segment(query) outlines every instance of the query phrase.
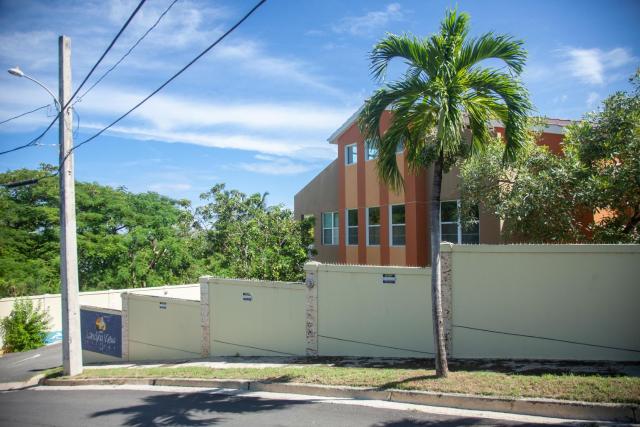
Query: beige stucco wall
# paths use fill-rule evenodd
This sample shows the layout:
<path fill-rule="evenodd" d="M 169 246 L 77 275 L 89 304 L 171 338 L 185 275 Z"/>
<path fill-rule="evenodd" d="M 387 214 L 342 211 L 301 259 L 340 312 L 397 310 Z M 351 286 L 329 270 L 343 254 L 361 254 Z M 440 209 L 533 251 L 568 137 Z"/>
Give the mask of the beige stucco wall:
<path fill-rule="evenodd" d="M 306 346 L 305 329 L 305 303 L 306 287 L 301 283 L 222 279 L 207 277 L 200 280 L 202 284 L 209 287 L 208 293 L 209 297 L 210 354 L 214 356 L 232 356 L 236 355 L 249 356 L 304 355 Z M 250 294 L 252 300 L 246 301 L 242 294 Z"/>
<path fill-rule="evenodd" d="M 122 289 L 84 292 L 80 292 L 80 304 L 83 305 L 118 310 L 122 310 L 122 303 L 121 294 L 126 292 L 147 295 L 153 295 L 195 300 L 199 300 L 199 284 L 187 284 L 183 285 L 170 285 L 155 287 Z M 51 318 L 50 331 L 58 331 L 62 329 L 61 308 L 61 298 L 60 294 L 45 294 L 33 296 L 23 297 L 33 301 L 34 305 L 44 308 L 49 314 Z M 4 298 L 0 300 L 0 320 L 11 313 L 14 303 L 17 298 Z M 2 337 L 0 337 L 0 346 L 2 346 Z"/>
<path fill-rule="evenodd" d="M 376 160 L 369 160 L 365 162 L 364 166 L 365 174 L 365 192 L 364 194 L 365 198 L 364 200 L 365 206 L 370 207 L 380 206 L 380 183 L 378 179 Z"/>
<path fill-rule="evenodd" d="M 200 302 L 196 301 L 147 295 L 128 294 L 128 348 L 130 361 L 159 360 L 176 360 L 196 358 L 200 357 L 200 349 L 202 332 L 200 322 Z"/>
<path fill-rule="evenodd" d="M 638 353 L 463 329 L 458 326 L 465 326 L 597 345 L 640 350 L 640 311 L 637 306 L 640 299 L 640 245 L 507 245 L 453 246 L 443 245 L 443 250 L 452 252 L 453 320 L 453 357 L 583 359 L 640 360 Z"/>
<path fill-rule="evenodd" d="M 338 245 L 322 245 L 322 233 L 321 212 L 327 212 L 338 211 L 339 207 L 337 190 L 338 188 L 338 167 L 337 160 L 335 160 L 294 196 L 294 214 L 296 219 L 300 219 L 304 215 L 313 215 L 315 219 L 314 234 L 315 248 L 317 251 L 316 259 L 322 262 L 336 262 L 338 259 Z M 340 213 L 340 220 L 342 225 L 344 213 Z"/>
<path fill-rule="evenodd" d="M 318 351 L 320 355 L 365 356 L 385 356 L 430 357 L 426 352 L 433 352 L 431 319 L 430 304 L 430 269 L 405 267 L 351 266 L 319 265 L 318 277 Z M 396 284 L 382 284 L 382 274 L 396 274 Z"/>

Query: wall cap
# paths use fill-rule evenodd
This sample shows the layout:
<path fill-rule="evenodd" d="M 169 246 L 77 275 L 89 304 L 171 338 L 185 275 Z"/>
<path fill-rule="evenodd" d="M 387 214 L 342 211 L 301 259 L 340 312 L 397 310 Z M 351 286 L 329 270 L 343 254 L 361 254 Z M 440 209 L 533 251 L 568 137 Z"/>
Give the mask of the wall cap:
<path fill-rule="evenodd" d="M 181 298 L 161 296 L 155 295 L 150 295 L 131 293 L 127 293 L 129 300 L 133 299 L 142 300 L 158 300 L 169 301 L 177 303 L 194 304 L 200 304 L 200 299 L 191 299 Z"/>
<path fill-rule="evenodd" d="M 443 242 L 440 248 L 441 252 L 476 253 L 577 253 L 636 254 L 640 255 L 640 244 L 507 244 L 499 245 L 483 244 L 475 245 L 471 244 L 465 245 L 455 245 L 447 242 Z"/>
<path fill-rule="evenodd" d="M 273 281 L 265 281 L 253 279 L 237 279 L 223 278 L 211 276 L 203 276 L 199 278 L 201 284 L 213 284 L 237 286 L 269 287 L 278 288 L 283 288 L 297 290 L 303 290 L 307 288 L 304 282 L 295 282 Z"/>
<path fill-rule="evenodd" d="M 317 271 L 322 272 L 360 273 L 380 274 L 385 273 L 392 273 L 414 275 L 420 275 L 431 274 L 431 267 L 419 267 L 397 266 L 364 265 L 346 264 L 320 264 Z"/>

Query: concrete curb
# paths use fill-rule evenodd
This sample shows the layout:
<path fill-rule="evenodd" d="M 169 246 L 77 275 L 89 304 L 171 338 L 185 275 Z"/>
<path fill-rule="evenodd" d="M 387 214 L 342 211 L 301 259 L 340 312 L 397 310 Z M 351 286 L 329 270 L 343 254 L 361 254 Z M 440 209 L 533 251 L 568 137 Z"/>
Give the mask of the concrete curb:
<path fill-rule="evenodd" d="M 6 391 L 17 390 L 34 386 L 40 384 L 45 376 L 44 374 L 39 374 L 32 377 L 28 381 L 18 382 L 0 383 L 0 391 Z"/>
<path fill-rule="evenodd" d="M 56 386 L 102 385 L 147 385 L 235 389 L 247 391 L 258 391 L 330 397 L 386 401 L 473 410 L 489 411 L 546 417 L 598 421 L 607 421 L 631 423 L 640 423 L 640 406 L 632 404 L 597 403 L 543 399 L 508 398 L 450 393 L 440 393 L 423 391 L 383 390 L 372 388 L 305 384 L 299 383 L 272 383 L 246 380 L 190 379 L 164 378 L 102 378 L 80 379 L 58 379 L 52 378 L 41 381 L 43 385 Z"/>

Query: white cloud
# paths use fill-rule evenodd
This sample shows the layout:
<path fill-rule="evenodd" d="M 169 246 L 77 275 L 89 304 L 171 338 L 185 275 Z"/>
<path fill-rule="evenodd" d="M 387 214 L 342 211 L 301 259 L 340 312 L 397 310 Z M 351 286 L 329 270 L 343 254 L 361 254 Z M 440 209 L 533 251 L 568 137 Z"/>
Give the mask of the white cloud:
<path fill-rule="evenodd" d="M 566 59 L 563 66 L 570 72 L 572 76 L 577 78 L 583 82 L 588 84 L 599 85 L 604 84 L 607 79 L 607 71 L 613 70 L 629 64 L 635 60 L 629 51 L 623 48 L 615 48 L 609 51 L 605 51 L 596 48 L 586 49 L 574 48 L 570 47 L 563 50 L 562 54 Z"/>
<path fill-rule="evenodd" d="M 133 113 L 133 117 L 143 120 L 161 130 L 192 129 L 224 125 L 260 130 L 294 131 L 298 134 L 319 131 L 327 135 L 337 128 L 351 113 L 349 109 L 320 104 L 300 103 L 251 102 L 228 104 L 178 96 L 159 94 Z M 77 105 L 81 112 L 113 115 L 123 112 L 144 98 L 145 94 L 128 91 L 124 88 L 112 87 L 105 87 L 100 89 L 96 88 L 94 96 L 88 98 Z"/>
<path fill-rule="evenodd" d="M 146 141 L 154 141 L 170 143 L 183 143 L 215 148 L 243 150 L 275 155 L 301 158 L 324 159 L 331 159 L 335 157 L 335 147 L 331 146 L 323 140 L 308 139 L 309 140 L 268 137 L 257 134 L 239 132 L 235 133 L 226 133 L 187 131 L 164 131 L 147 127 L 136 127 L 114 126 L 106 132 L 111 135 L 131 139 Z M 104 124 L 90 123 L 82 126 L 86 129 L 101 129 Z"/>
<path fill-rule="evenodd" d="M 221 7 L 213 7 L 207 4 L 200 4 L 187 0 L 183 0 L 173 5 L 169 13 L 164 16 L 158 25 L 144 42 L 169 47 L 185 47 L 205 43 L 222 31 L 217 27 L 222 19 L 226 18 L 230 15 L 227 10 Z M 123 34 L 123 41 L 125 45 L 141 36 L 160 16 L 169 6 L 173 0 L 163 0 L 148 3 L 141 9 L 129 25 L 127 32 Z M 119 27 L 129 16 L 138 4 L 138 0 L 113 0 L 96 7 L 107 9 L 105 11 L 112 24 Z"/>
<path fill-rule="evenodd" d="M 333 30 L 338 33 L 348 33 L 352 35 L 357 35 L 362 36 L 371 34 L 375 30 L 386 25 L 391 22 L 400 20 L 404 17 L 399 3 L 390 3 L 384 10 L 367 12 L 365 15 L 359 16 L 345 17 L 337 24 L 333 26 Z"/>
<path fill-rule="evenodd" d="M 303 173 L 314 169 L 313 165 L 307 163 L 303 163 L 299 160 L 293 160 L 288 158 L 260 155 L 256 155 L 255 158 L 259 162 L 245 162 L 235 165 L 231 165 L 231 167 L 254 173 L 272 175 L 293 175 Z"/>
<path fill-rule="evenodd" d="M 214 55 L 215 58 L 220 58 L 234 61 L 234 65 L 243 67 L 246 70 L 283 81 L 290 82 L 318 89 L 328 94 L 339 97 L 345 97 L 344 92 L 327 83 L 324 79 L 316 75 L 309 71 L 311 67 L 309 64 L 295 59 L 279 57 L 268 54 L 258 43 L 250 40 L 245 40 L 234 44 L 220 45 Z"/>
<path fill-rule="evenodd" d="M 599 94 L 595 92 L 590 92 L 588 95 L 586 103 L 589 108 L 593 107 L 599 100 L 600 98 Z"/>

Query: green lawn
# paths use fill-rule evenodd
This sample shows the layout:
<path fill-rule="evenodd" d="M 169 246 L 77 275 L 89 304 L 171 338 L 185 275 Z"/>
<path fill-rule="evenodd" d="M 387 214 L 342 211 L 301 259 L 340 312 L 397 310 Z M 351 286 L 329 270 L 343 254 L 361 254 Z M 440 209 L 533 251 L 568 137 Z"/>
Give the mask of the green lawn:
<path fill-rule="evenodd" d="M 530 397 L 599 402 L 640 403 L 640 377 L 561 374 L 532 375 L 483 371 L 460 370 L 451 372 L 447 379 L 436 379 L 434 370 L 424 369 L 375 368 L 316 366 L 302 366 L 278 368 L 244 368 L 214 369 L 203 367 L 86 369 L 84 373 L 76 378 L 176 378 L 241 379 L 280 382 L 293 382 L 315 384 L 372 387 L 383 389 L 421 390 L 426 391 L 463 393 L 512 397 Z"/>

